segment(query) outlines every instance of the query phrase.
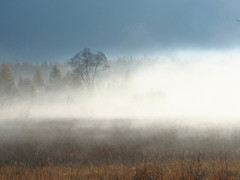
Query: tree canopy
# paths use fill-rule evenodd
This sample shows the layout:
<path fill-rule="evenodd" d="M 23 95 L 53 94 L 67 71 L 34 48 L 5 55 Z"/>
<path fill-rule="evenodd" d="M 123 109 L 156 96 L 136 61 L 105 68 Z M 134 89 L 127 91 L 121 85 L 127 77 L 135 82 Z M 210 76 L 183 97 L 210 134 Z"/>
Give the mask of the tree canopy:
<path fill-rule="evenodd" d="M 82 85 L 86 88 L 90 90 L 94 89 L 93 88 L 96 75 L 99 71 L 101 71 L 105 70 L 110 67 L 108 63 L 108 60 L 104 53 L 100 52 L 96 53 L 97 54 L 92 53 L 90 49 L 88 48 L 84 48 L 84 49 L 73 56 L 73 58 L 71 58 L 70 63 L 69 63 L 73 69 L 73 74 L 78 76 L 80 79 Z"/>

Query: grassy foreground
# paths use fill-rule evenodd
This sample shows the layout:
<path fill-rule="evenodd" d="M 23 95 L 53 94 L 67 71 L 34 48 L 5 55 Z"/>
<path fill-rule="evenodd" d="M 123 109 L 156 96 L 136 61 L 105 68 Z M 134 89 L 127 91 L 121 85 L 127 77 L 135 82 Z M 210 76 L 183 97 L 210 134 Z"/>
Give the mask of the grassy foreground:
<path fill-rule="evenodd" d="M 63 121 L 48 121 L 44 122 L 9 122 L 0 126 L 0 180 L 24 180 L 28 179 L 47 180 L 61 179 L 59 180 L 82 179 L 151 179 L 194 180 L 209 179 L 215 180 L 240 179 L 240 135 L 237 129 L 228 131 L 221 129 L 207 129 L 196 131 L 196 129 L 183 127 L 168 127 L 164 126 L 154 127 L 132 127 L 127 123 L 111 123 L 105 124 L 94 122 L 90 126 L 87 122 Z"/>
<path fill-rule="evenodd" d="M 157 179 L 164 179 L 180 180 L 184 179 L 189 180 L 195 180 L 206 179 L 215 180 L 240 179 L 240 160 L 228 161 L 220 161 L 216 160 L 210 161 L 203 161 L 200 163 L 195 162 L 191 160 L 173 160 L 167 162 L 154 164 L 150 163 L 138 163 L 134 166 L 120 165 L 112 165 L 90 166 L 80 166 L 76 165 L 68 166 L 61 165 L 57 166 L 35 167 L 31 168 L 30 167 L 16 166 L 5 166 L 1 167 L 0 174 L 1 174 L 0 178 L 3 180 L 24 180 L 28 179 L 47 180 L 62 179 L 60 180 L 81 179 L 137 179 L 148 179 L 152 180 Z"/>

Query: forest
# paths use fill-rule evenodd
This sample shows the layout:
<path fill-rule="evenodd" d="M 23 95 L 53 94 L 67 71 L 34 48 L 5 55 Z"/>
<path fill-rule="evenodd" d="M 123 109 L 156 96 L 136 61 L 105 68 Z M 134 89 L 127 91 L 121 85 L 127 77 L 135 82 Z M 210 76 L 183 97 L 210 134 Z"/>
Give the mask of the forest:
<path fill-rule="evenodd" d="M 62 63 L 58 62 L 48 62 L 44 61 L 39 63 L 23 62 L 2 62 L 0 69 L 0 85 L 1 103 L 4 103 L 7 97 L 8 100 L 16 98 L 21 99 L 35 97 L 49 91 L 57 91 L 69 89 L 77 89 L 91 92 L 98 83 L 105 83 L 105 86 L 109 85 L 109 82 L 103 82 L 104 78 L 112 79 L 114 82 L 114 77 L 119 76 L 124 79 L 135 69 L 144 63 L 154 61 L 146 56 L 138 59 L 121 57 L 111 60 L 106 57 L 102 52 L 92 53 L 90 49 L 85 48 L 70 59 Z"/>

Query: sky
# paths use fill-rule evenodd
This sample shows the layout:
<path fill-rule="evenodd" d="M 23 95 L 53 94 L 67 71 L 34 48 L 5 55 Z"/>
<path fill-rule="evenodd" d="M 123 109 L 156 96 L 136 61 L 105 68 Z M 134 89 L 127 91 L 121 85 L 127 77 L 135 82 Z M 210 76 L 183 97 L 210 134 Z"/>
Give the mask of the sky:
<path fill-rule="evenodd" d="M 159 54 L 179 50 L 216 50 L 221 51 L 240 47 L 240 22 L 235 21 L 240 18 L 240 0 L 133 0 L 0 0 L 0 61 L 30 61 L 34 62 L 41 61 L 62 61 L 70 58 L 85 47 L 91 48 L 94 51 L 103 51 L 108 57 L 129 56 L 137 56 Z"/>

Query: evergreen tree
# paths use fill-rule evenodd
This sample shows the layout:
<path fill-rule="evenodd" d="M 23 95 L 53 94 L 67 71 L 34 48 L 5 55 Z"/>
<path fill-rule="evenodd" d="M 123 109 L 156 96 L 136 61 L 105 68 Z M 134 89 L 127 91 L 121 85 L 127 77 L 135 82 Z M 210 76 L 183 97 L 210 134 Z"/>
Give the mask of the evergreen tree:
<path fill-rule="evenodd" d="M 57 66 L 58 65 L 54 65 L 50 73 L 49 80 L 51 86 L 59 87 L 61 84 L 62 77 L 61 72 Z"/>
<path fill-rule="evenodd" d="M 39 89 L 44 87 L 44 80 L 42 74 L 40 70 L 37 70 L 34 75 L 33 82 L 35 86 L 35 87 Z"/>
<path fill-rule="evenodd" d="M 18 81 L 18 87 L 21 95 L 24 96 L 34 96 L 35 94 L 35 88 L 34 84 L 30 78 L 24 78 L 20 77 Z"/>
<path fill-rule="evenodd" d="M 14 93 L 16 89 L 15 86 L 15 82 L 14 77 L 13 77 L 9 67 L 5 64 L 2 64 L 0 68 L 0 93 L 3 97 L 3 95 L 10 96 L 14 94 L 12 93 Z"/>
<path fill-rule="evenodd" d="M 73 87 L 73 74 L 72 73 L 68 71 L 64 77 L 63 79 L 63 83 L 66 85 L 71 87 L 72 85 Z"/>

